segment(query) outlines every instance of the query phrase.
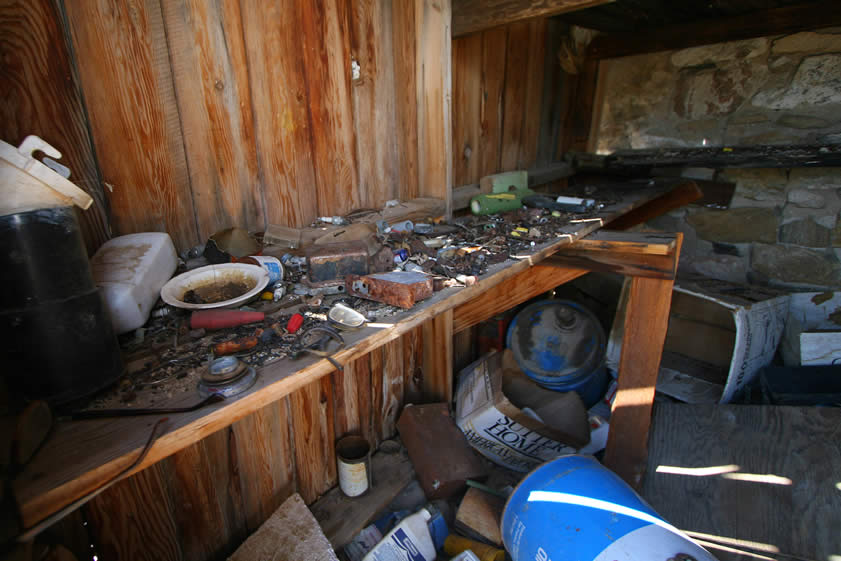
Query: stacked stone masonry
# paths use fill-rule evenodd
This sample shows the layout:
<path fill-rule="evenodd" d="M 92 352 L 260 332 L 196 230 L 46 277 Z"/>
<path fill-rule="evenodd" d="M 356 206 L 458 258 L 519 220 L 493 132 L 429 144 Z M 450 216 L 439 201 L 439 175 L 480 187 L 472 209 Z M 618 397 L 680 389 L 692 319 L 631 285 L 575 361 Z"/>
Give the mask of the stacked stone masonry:
<path fill-rule="evenodd" d="M 841 27 L 604 61 L 602 68 L 604 104 L 594 146 L 600 153 L 629 148 L 841 143 Z M 686 170 L 690 174 L 737 184 L 730 207 L 722 210 L 691 206 L 650 222 L 652 227 L 685 232 L 681 269 L 733 281 L 767 284 L 805 290 L 841 287 L 841 168 L 797 168 L 793 169 L 752 169 Z"/>

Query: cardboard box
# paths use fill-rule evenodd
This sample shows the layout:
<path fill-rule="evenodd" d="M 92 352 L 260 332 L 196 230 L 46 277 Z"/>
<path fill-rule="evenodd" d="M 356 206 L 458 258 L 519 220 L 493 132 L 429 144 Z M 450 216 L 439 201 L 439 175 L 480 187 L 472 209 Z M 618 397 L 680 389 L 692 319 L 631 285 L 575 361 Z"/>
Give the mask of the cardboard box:
<path fill-rule="evenodd" d="M 497 464 L 521 472 L 527 472 L 546 461 L 571 453 L 588 443 L 590 430 L 586 409 L 577 394 L 556 392 L 542 388 L 520 371 L 509 352 L 501 353 L 495 352 L 485 356 L 467 367 L 460 373 L 457 386 L 456 423 L 476 450 Z"/>
<path fill-rule="evenodd" d="M 729 403 L 755 378 L 760 369 L 769 364 L 773 358 L 781 339 L 789 304 L 789 295 L 781 291 L 762 287 L 743 285 L 707 278 L 695 278 L 681 281 L 673 289 L 669 322 L 658 379 L 657 390 L 676 399 L 690 403 Z M 622 327 L 615 322 L 608 345 L 607 367 L 615 371 L 619 363 Z M 623 303 L 620 302 L 617 320 L 623 319 Z"/>

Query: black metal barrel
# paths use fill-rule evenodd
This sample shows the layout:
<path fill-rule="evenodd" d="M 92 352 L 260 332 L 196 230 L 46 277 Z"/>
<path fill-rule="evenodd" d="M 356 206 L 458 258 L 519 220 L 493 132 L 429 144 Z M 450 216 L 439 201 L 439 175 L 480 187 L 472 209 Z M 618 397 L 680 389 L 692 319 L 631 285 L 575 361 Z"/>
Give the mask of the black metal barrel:
<path fill-rule="evenodd" d="M 111 322 L 93 279 L 74 209 L 68 206 L 23 212 L 0 217 L 0 347 L 2 351 L 2 375 L 10 392 L 31 399 L 45 399 L 57 404 L 92 394 L 115 381 L 122 374 L 122 364 L 118 346 Z"/>

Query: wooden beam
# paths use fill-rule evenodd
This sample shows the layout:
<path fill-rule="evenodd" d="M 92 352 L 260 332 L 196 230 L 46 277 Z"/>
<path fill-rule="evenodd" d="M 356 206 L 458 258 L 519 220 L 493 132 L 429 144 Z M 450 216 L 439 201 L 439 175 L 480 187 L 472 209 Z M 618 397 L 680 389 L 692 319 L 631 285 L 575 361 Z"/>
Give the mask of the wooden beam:
<path fill-rule="evenodd" d="M 512 23 L 521 20 L 539 17 L 547 17 L 571 11 L 579 10 L 611 2 L 614 0 L 453 0 L 453 37 L 458 36 Z"/>
<path fill-rule="evenodd" d="M 453 331 L 457 333 L 488 319 L 517 305 L 585 274 L 590 271 L 578 268 L 561 268 L 542 264 L 538 264 L 525 270 L 503 283 L 486 290 L 481 297 L 467 302 L 455 308 L 453 322 Z"/>
<path fill-rule="evenodd" d="M 605 465 L 617 473 L 634 488 L 639 488 L 645 470 L 647 455 L 648 432 L 651 420 L 651 411 L 663 345 L 667 331 L 672 289 L 675 282 L 671 279 L 657 279 L 634 277 L 631 283 L 625 319 L 618 382 L 618 391 L 611 410 L 611 426 L 605 456 Z M 675 254 L 679 255 L 683 235 L 677 233 Z"/>
<path fill-rule="evenodd" d="M 675 250 L 679 245 L 680 234 L 659 235 L 633 234 L 613 232 L 608 236 L 593 240 L 581 240 L 551 256 L 544 262 L 564 270 L 571 267 L 593 271 L 611 272 L 629 276 L 662 279 L 674 279 L 677 271 L 678 254 Z"/>
<path fill-rule="evenodd" d="M 588 58 L 602 59 L 677 49 L 757 37 L 777 35 L 841 25 L 841 11 L 824 1 L 818 1 L 753 12 L 734 16 L 704 20 L 654 29 L 600 35 L 593 40 L 588 49 Z"/>
<path fill-rule="evenodd" d="M 611 229 L 622 230 L 645 222 L 669 211 L 689 204 L 701 198 L 704 194 L 693 180 L 684 180 L 672 190 L 660 197 L 646 203 L 624 215 L 611 223 Z"/>

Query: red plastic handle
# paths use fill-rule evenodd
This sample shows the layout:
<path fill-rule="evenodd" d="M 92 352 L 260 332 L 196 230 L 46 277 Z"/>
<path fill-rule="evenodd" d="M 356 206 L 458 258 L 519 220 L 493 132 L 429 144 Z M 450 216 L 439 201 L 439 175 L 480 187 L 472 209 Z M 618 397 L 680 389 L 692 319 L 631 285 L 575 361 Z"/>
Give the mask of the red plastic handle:
<path fill-rule="evenodd" d="M 264 320 L 265 316 L 264 312 L 256 312 L 233 310 L 202 310 L 193 312 L 191 318 L 190 325 L 192 329 L 197 329 L 201 328 L 210 329 L 219 329 L 257 322 Z"/>

